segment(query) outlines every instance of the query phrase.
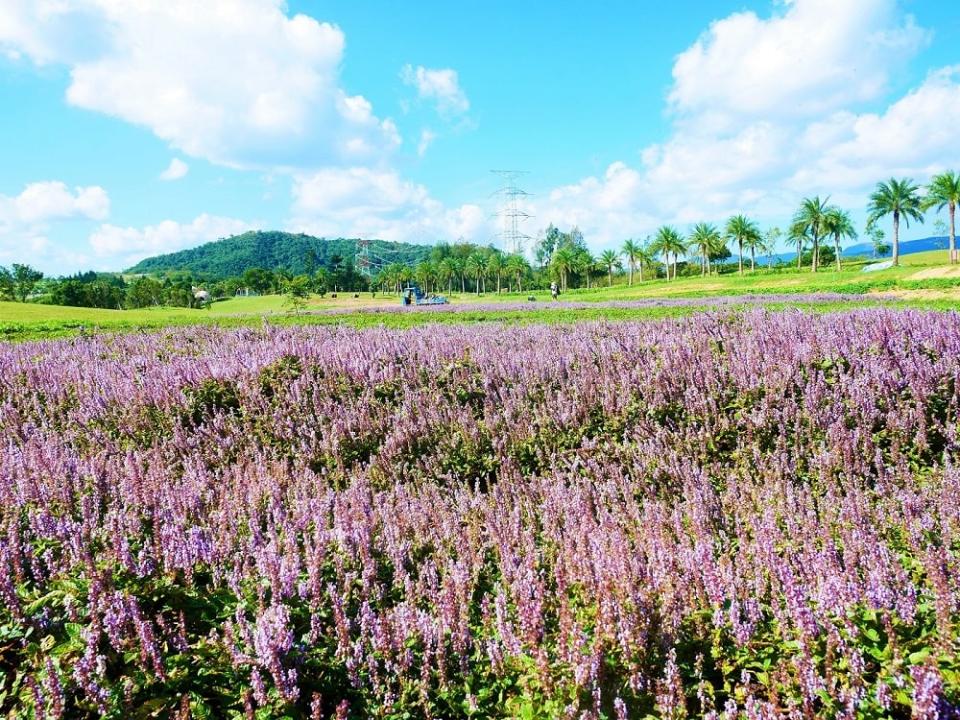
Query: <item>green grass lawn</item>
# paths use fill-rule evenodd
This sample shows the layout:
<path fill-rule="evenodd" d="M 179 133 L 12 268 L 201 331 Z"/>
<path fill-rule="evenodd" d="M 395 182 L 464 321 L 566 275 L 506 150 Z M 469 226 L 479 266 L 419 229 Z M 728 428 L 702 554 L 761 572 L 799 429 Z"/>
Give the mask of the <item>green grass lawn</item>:
<path fill-rule="evenodd" d="M 404 327 L 429 322 L 562 322 L 604 318 L 613 320 L 651 318 L 685 314 L 710 307 L 710 297 L 828 292 L 865 294 L 882 293 L 896 295 L 897 301 L 869 300 L 863 304 L 892 304 L 896 306 L 938 309 L 960 309 L 960 266 L 949 266 L 946 251 L 933 251 L 903 256 L 901 267 L 870 273 L 862 272 L 863 263 L 848 263 L 840 272 L 832 268 L 815 274 L 790 268 L 731 274 L 637 281 L 630 287 L 622 277 L 610 288 L 602 282 L 598 288 L 570 290 L 560 298 L 569 301 L 597 301 L 684 298 L 704 300 L 703 304 L 681 307 L 625 308 L 602 307 L 581 309 L 551 307 L 546 303 L 522 310 L 488 308 L 452 313 L 431 312 L 397 313 L 389 309 L 401 303 L 396 296 L 342 294 L 338 297 L 312 297 L 304 315 L 292 315 L 282 296 L 240 297 L 217 302 L 207 309 L 155 308 L 132 310 L 105 310 L 24 303 L 0 302 L 0 339 L 19 340 L 59 337 L 94 331 L 133 331 L 192 324 L 215 324 L 229 327 L 273 323 L 346 324 L 357 327 L 377 326 Z M 518 302 L 532 294 L 540 302 L 550 300 L 548 291 L 513 293 L 454 293 L 449 296 L 453 304 Z M 790 303 L 770 300 L 767 307 L 805 307 L 819 311 L 851 307 L 849 303 Z"/>

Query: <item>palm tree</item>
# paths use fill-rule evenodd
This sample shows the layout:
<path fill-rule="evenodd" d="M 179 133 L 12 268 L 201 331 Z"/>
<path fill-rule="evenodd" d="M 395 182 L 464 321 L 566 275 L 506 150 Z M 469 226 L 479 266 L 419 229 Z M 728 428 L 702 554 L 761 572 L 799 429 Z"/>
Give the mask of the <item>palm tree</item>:
<path fill-rule="evenodd" d="M 958 262 L 956 244 L 955 216 L 957 207 L 960 203 L 960 175 L 952 171 L 947 171 L 933 177 L 927 189 L 927 194 L 922 203 L 922 209 L 925 211 L 935 207 L 937 212 L 942 211 L 944 207 L 948 207 L 949 221 L 949 239 L 950 261 L 952 265 Z"/>
<path fill-rule="evenodd" d="M 841 238 L 856 239 L 857 233 L 849 213 L 836 207 L 828 209 L 825 227 L 827 234 L 833 235 L 835 251 L 837 270 L 841 271 L 841 251 L 840 244 Z"/>
<path fill-rule="evenodd" d="M 567 289 L 567 277 L 570 272 L 574 271 L 576 264 L 576 258 L 574 252 L 566 245 L 555 250 L 551 258 L 550 265 L 553 270 L 558 276 L 561 282 L 561 290 L 565 292 Z"/>
<path fill-rule="evenodd" d="M 909 228 L 910 218 L 922 223 L 924 221 L 919 193 L 919 189 L 910 178 L 898 180 L 892 177 L 888 182 L 880 182 L 871 196 L 868 208 L 868 222 L 872 224 L 884 216 L 893 214 L 893 224 L 892 263 L 895 266 L 899 264 L 899 227 L 901 217 Z"/>
<path fill-rule="evenodd" d="M 596 261 L 588 250 L 581 248 L 574 249 L 574 256 L 573 271 L 577 274 L 583 276 L 586 281 L 588 290 L 591 285 L 591 279 L 593 271 L 596 265 Z"/>
<path fill-rule="evenodd" d="M 802 263 L 802 257 L 803 251 L 809 239 L 809 235 L 806 227 L 800 222 L 795 221 L 791 225 L 788 232 L 788 240 L 796 243 L 797 249 L 797 270 L 801 269 Z"/>
<path fill-rule="evenodd" d="M 398 285 L 401 289 L 405 284 L 409 284 L 413 278 L 413 269 L 409 266 L 401 264 L 398 277 Z"/>
<path fill-rule="evenodd" d="M 417 281 L 422 288 L 424 292 L 430 292 L 430 288 L 434 275 L 434 269 L 432 264 L 428 261 L 422 261 L 416 268 L 414 274 Z"/>
<path fill-rule="evenodd" d="M 818 266 L 819 242 L 827 233 L 826 225 L 828 212 L 831 208 L 827 203 L 830 198 L 822 199 L 818 196 L 812 198 L 806 198 L 802 201 L 801 206 L 794 217 L 794 222 L 804 228 L 804 233 L 812 240 L 812 272 L 816 273 Z"/>
<path fill-rule="evenodd" d="M 618 253 L 611 249 L 609 249 L 602 252 L 600 257 L 599 262 L 606 270 L 608 274 L 608 286 L 612 286 L 614 269 L 622 266 Z"/>
<path fill-rule="evenodd" d="M 396 292 L 400 292 L 405 273 L 407 270 L 406 266 L 400 263 L 394 263 L 384 268 L 384 274 L 391 288 Z"/>
<path fill-rule="evenodd" d="M 626 258 L 629 270 L 629 285 L 632 286 L 634 270 L 637 266 L 638 256 L 641 250 L 641 245 L 631 238 L 624 241 L 621 250 L 621 254 Z M 641 282 L 642 280 L 642 268 L 641 270 Z"/>
<path fill-rule="evenodd" d="M 757 232 L 749 235 L 745 238 L 744 243 L 745 247 L 749 249 L 750 253 L 750 265 L 751 272 L 755 272 L 756 266 L 756 252 L 763 252 L 765 247 L 763 235 L 757 229 Z"/>
<path fill-rule="evenodd" d="M 453 256 L 447 259 L 448 260 L 453 271 L 453 278 L 459 278 L 459 283 L 461 287 L 461 293 L 466 293 L 465 280 L 466 275 L 465 266 L 465 259 L 461 257 Z"/>
<path fill-rule="evenodd" d="M 517 284 L 517 290 L 522 292 L 522 278 L 527 268 L 527 263 L 523 256 L 518 254 L 510 254 L 505 258 L 503 263 L 504 267 L 504 272 L 508 279 L 508 284 L 514 279 Z"/>
<path fill-rule="evenodd" d="M 494 252 L 488 257 L 486 269 L 488 274 L 495 275 L 497 280 L 497 294 L 501 295 L 501 280 L 503 272 L 503 261 L 499 252 Z"/>
<path fill-rule="evenodd" d="M 690 249 L 700 255 L 701 261 L 701 276 L 705 275 L 710 272 L 710 259 L 711 255 L 715 254 L 721 241 L 721 237 L 717 228 L 712 224 L 701 222 L 694 226 L 690 239 Z"/>
<path fill-rule="evenodd" d="M 478 296 L 481 291 L 481 281 L 486 271 L 486 260 L 480 253 L 474 253 L 467 258 L 464 268 L 464 272 L 474 278 L 476 282 L 475 292 Z"/>
<path fill-rule="evenodd" d="M 655 253 L 653 249 L 653 243 L 648 236 L 646 243 L 637 245 L 635 257 L 638 270 L 639 270 L 639 280 L 643 283 L 643 271 L 644 267 L 649 267 L 655 263 Z"/>
<path fill-rule="evenodd" d="M 728 220 L 725 231 L 729 239 L 736 242 L 738 249 L 738 270 L 739 274 L 743 275 L 743 249 L 745 245 L 755 247 L 756 242 L 760 239 L 759 229 L 755 222 L 749 219 L 742 214 L 738 214 Z"/>
<path fill-rule="evenodd" d="M 448 293 L 452 292 L 452 281 L 455 274 L 455 268 L 450 258 L 444 258 L 437 266 L 436 271 L 437 279 L 441 286 L 446 284 L 447 290 Z"/>
<path fill-rule="evenodd" d="M 673 278 L 676 278 L 678 255 L 686 253 L 687 247 L 682 237 L 677 230 L 669 226 L 664 226 L 659 229 L 654 243 L 655 251 L 663 255 L 665 259 L 667 268 L 667 279 L 670 280 L 670 257 L 673 256 Z"/>

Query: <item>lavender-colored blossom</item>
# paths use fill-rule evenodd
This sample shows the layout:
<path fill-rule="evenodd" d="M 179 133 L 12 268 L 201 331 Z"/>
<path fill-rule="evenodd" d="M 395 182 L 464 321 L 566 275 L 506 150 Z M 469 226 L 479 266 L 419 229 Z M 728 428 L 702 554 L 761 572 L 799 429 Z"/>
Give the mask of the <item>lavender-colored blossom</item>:
<path fill-rule="evenodd" d="M 436 698 L 451 698 L 477 715 L 492 712 L 476 678 L 497 678 L 508 694 L 533 683 L 570 717 L 622 716 L 648 708 L 679 717 L 689 705 L 707 717 L 816 717 L 826 694 L 844 716 L 868 706 L 903 715 L 911 692 L 917 717 L 945 717 L 957 689 L 925 659 L 954 651 L 960 594 L 960 436 L 960 315 L 872 309 L 825 315 L 727 307 L 659 322 L 541 326 L 431 325 L 405 331 L 312 327 L 228 330 L 205 328 L 0 346 L 0 623 L 39 641 L 72 633 L 78 646 L 54 660 L 24 648 L 9 651 L 29 684 L 0 711 L 21 715 L 42 694 L 47 715 L 68 714 L 74 703 L 105 715 L 162 693 L 185 653 L 218 659 L 252 691 L 230 711 L 251 715 L 268 702 L 286 704 L 289 714 L 444 716 Z M 763 680 L 749 658 L 776 648 Z M 868 633 L 888 644 L 878 653 L 857 644 Z M 216 606 L 186 611 L 183 598 Z"/>

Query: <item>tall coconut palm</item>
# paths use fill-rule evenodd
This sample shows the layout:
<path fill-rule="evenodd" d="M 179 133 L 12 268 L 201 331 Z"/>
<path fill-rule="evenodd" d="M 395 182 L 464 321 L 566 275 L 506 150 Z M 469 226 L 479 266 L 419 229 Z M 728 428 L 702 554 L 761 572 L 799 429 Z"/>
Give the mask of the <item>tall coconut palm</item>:
<path fill-rule="evenodd" d="M 608 274 L 608 286 L 612 286 L 614 269 L 622 266 L 618 253 L 611 249 L 609 249 L 602 252 L 599 261 L 601 265 L 605 268 Z"/>
<path fill-rule="evenodd" d="M 635 257 L 637 268 L 639 271 L 639 280 L 643 283 L 643 272 L 645 267 L 649 267 L 655 263 L 655 252 L 653 248 L 653 241 L 648 237 L 645 243 L 637 245 Z"/>
<path fill-rule="evenodd" d="M 801 269 L 802 263 L 802 257 L 805 246 L 810 238 L 806 226 L 800 222 L 793 222 L 790 226 L 788 233 L 788 240 L 796 244 L 797 250 L 797 270 Z"/>
<path fill-rule="evenodd" d="M 842 238 L 853 239 L 857 239 L 857 233 L 853 222 L 848 212 L 836 207 L 831 207 L 828 211 L 825 226 L 827 234 L 832 235 L 834 239 L 834 245 L 837 271 L 841 270 L 841 252 L 840 243 Z"/>
<path fill-rule="evenodd" d="M 921 205 L 924 211 L 934 208 L 940 213 L 946 206 L 949 216 L 949 239 L 950 261 L 953 265 L 958 262 L 956 243 L 955 215 L 957 207 L 960 203 L 960 174 L 951 171 L 947 171 L 933 177 L 927 189 L 927 193 Z"/>
<path fill-rule="evenodd" d="M 631 238 L 624 241 L 620 253 L 626 258 L 629 272 L 629 279 L 628 284 L 632 287 L 633 281 L 634 271 L 637 265 L 638 255 L 641 249 L 641 245 Z M 642 269 L 641 271 L 641 282 L 642 280 Z"/>
<path fill-rule="evenodd" d="M 579 247 L 574 253 L 574 271 L 584 277 L 586 281 L 588 290 L 591 286 L 591 280 L 597 266 L 597 261 L 588 250 Z"/>
<path fill-rule="evenodd" d="M 739 274 L 743 275 L 743 249 L 745 245 L 755 247 L 756 242 L 760 239 L 760 234 L 759 229 L 755 222 L 749 219 L 741 213 L 728 220 L 725 230 L 726 235 L 729 239 L 737 244 L 738 252 L 738 270 Z"/>
<path fill-rule="evenodd" d="M 749 234 L 744 240 L 744 247 L 748 249 L 750 253 L 750 267 L 752 273 L 756 268 L 756 252 L 764 252 L 765 242 L 763 235 L 758 230 L 754 233 Z"/>
<path fill-rule="evenodd" d="M 802 201 L 801 206 L 794 217 L 794 222 L 804 228 L 804 232 L 812 242 L 812 260 L 811 264 L 812 272 L 817 272 L 818 266 L 819 245 L 820 241 L 827 233 L 826 222 L 830 208 L 828 204 L 829 198 L 822 199 L 818 196 L 812 198 L 806 198 Z"/>
<path fill-rule="evenodd" d="M 475 279 L 476 285 L 476 294 L 481 294 L 481 282 L 485 276 L 487 267 L 486 258 L 479 253 L 474 253 L 467 258 L 464 269 L 466 274 L 468 274 Z"/>
<path fill-rule="evenodd" d="M 511 254 L 506 259 L 504 263 L 506 273 L 508 277 L 516 281 L 518 291 L 522 291 L 522 280 L 528 268 L 528 263 L 522 255 L 516 254 Z"/>
<path fill-rule="evenodd" d="M 432 283 L 435 276 L 435 270 L 433 265 L 430 261 L 426 260 L 418 264 L 414 273 L 416 280 L 425 292 L 430 292 Z"/>
<path fill-rule="evenodd" d="M 919 192 L 919 187 L 910 179 L 898 179 L 892 178 L 887 182 L 880 182 L 870 197 L 870 203 L 868 207 L 868 222 L 872 224 L 887 215 L 893 215 L 892 265 L 899 265 L 899 228 L 901 218 L 909 228 L 910 219 L 923 223 L 924 219 L 922 212 L 922 202 Z"/>
<path fill-rule="evenodd" d="M 455 273 L 456 275 L 454 266 L 449 257 L 439 261 L 436 269 L 438 282 L 441 286 L 446 285 L 448 293 L 452 292 L 452 284 Z"/>
<path fill-rule="evenodd" d="M 710 271 L 710 259 L 711 255 L 715 254 L 721 242 L 722 242 L 720 233 L 714 225 L 702 222 L 694 226 L 690 237 L 689 244 L 690 250 L 700 255 L 701 261 L 701 275 L 707 275 Z"/>
<path fill-rule="evenodd" d="M 413 268 L 407 265 L 402 265 L 399 272 L 399 285 L 401 289 L 412 281 L 414 276 Z"/>
<path fill-rule="evenodd" d="M 673 257 L 673 278 L 676 278 L 678 256 L 685 253 L 688 250 L 683 238 L 677 230 L 669 226 L 663 226 L 658 231 L 654 243 L 655 251 L 664 256 L 666 265 L 667 279 L 671 279 L 670 270 L 670 258 Z"/>
<path fill-rule="evenodd" d="M 567 279 L 570 272 L 574 271 L 576 264 L 576 258 L 572 249 L 564 245 L 553 252 L 550 263 L 550 267 L 560 281 L 560 289 L 565 292 L 567 288 Z"/>
<path fill-rule="evenodd" d="M 454 278 L 458 279 L 462 294 L 466 292 L 466 263 L 464 258 L 455 256 L 453 256 L 448 259 L 453 270 L 454 274 Z"/>
<path fill-rule="evenodd" d="M 496 276 L 497 286 L 497 294 L 501 295 L 501 286 L 503 270 L 503 259 L 499 252 L 494 252 L 488 257 L 486 269 L 489 276 Z"/>

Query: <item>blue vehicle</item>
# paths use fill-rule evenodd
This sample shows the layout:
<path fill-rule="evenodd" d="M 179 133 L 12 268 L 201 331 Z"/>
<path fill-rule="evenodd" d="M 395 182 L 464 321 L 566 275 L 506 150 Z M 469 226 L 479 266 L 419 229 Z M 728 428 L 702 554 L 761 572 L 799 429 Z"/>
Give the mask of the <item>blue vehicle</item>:
<path fill-rule="evenodd" d="M 432 295 L 425 294 L 417 285 L 408 285 L 403 291 L 401 301 L 404 306 L 415 305 L 437 305 L 448 304 L 449 300 L 445 296 L 437 295 Z"/>

